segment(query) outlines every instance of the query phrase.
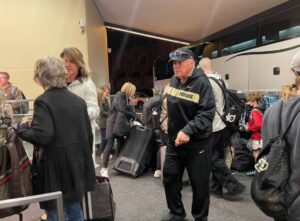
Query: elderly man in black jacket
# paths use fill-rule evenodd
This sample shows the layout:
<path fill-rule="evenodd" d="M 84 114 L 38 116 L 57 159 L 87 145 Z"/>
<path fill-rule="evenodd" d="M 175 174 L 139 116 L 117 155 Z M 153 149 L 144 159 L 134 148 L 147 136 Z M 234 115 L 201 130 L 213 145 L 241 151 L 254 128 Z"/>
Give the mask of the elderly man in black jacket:
<path fill-rule="evenodd" d="M 183 173 L 185 166 L 188 172 L 193 192 L 192 214 L 197 221 L 206 221 L 208 216 L 209 204 L 209 184 L 211 167 L 209 138 L 212 132 L 212 122 L 214 117 L 215 107 L 215 101 L 212 89 L 208 79 L 204 73 L 199 69 L 195 68 L 194 55 L 192 51 L 186 48 L 180 48 L 170 53 L 170 59 L 173 63 L 173 67 L 175 75 L 171 78 L 170 85 L 167 91 L 168 119 L 168 143 L 166 153 L 166 157 L 163 170 L 164 175 L 163 180 L 168 206 L 170 213 L 161 220 L 165 221 L 178 220 L 183 220 L 186 215 L 184 207 L 181 199 L 182 179 Z"/>

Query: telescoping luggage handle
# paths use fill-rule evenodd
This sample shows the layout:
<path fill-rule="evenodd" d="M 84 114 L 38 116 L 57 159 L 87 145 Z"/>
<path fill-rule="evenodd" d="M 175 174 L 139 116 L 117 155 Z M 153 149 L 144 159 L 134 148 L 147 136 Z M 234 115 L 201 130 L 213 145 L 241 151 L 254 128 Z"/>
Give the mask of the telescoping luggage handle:
<path fill-rule="evenodd" d="M 143 131 L 145 131 L 147 128 L 143 125 L 132 125 L 132 128 L 135 127 L 140 130 Z"/>
<path fill-rule="evenodd" d="M 108 177 L 102 176 L 96 176 L 96 181 L 99 183 L 104 183 L 108 182 L 109 184 L 110 181 Z"/>

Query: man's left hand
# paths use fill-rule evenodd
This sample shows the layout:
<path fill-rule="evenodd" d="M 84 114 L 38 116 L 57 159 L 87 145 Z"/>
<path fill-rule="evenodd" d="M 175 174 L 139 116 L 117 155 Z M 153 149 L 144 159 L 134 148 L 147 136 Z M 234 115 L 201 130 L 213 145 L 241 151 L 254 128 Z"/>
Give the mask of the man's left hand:
<path fill-rule="evenodd" d="M 176 138 L 175 143 L 175 145 L 176 147 L 183 144 L 188 143 L 190 141 L 190 137 L 183 132 L 181 131 L 179 131 Z"/>

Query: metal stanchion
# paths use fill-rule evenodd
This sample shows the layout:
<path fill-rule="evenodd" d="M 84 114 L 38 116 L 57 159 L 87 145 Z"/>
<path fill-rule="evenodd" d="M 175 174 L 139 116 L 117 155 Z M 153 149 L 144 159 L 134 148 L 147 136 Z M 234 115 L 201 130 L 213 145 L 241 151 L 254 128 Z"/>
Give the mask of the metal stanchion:
<path fill-rule="evenodd" d="M 58 221 L 64 221 L 63 204 L 62 192 L 59 191 L 55 192 L 37 195 L 25 197 L 16 198 L 12 199 L 4 200 L 0 201 L 0 209 L 24 205 L 38 202 L 42 202 L 52 200 L 56 200 L 57 208 L 57 215 Z"/>

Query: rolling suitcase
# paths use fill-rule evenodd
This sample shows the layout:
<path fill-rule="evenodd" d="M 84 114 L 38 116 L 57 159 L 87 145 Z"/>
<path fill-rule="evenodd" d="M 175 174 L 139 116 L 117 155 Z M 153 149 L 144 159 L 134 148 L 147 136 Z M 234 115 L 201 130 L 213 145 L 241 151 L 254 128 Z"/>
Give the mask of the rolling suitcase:
<path fill-rule="evenodd" d="M 133 126 L 130 131 L 129 135 L 125 141 L 123 146 L 115 162 L 114 166 L 114 170 L 123 173 L 136 177 L 140 176 L 145 170 L 149 166 L 151 159 L 153 151 L 155 148 L 155 142 L 153 130 L 146 128 L 137 126 Z"/>

